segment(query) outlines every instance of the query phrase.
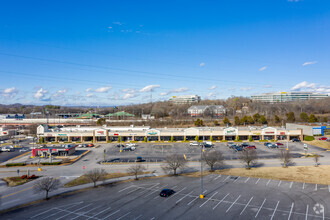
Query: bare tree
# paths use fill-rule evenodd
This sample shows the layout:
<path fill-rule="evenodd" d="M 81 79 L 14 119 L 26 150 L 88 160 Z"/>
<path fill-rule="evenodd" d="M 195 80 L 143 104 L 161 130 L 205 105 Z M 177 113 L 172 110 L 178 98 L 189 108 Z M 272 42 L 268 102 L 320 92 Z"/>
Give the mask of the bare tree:
<path fill-rule="evenodd" d="M 315 163 L 316 168 L 319 164 L 320 155 L 316 154 L 313 156 L 314 163 L 315 161 Z"/>
<path fill-rule="evenodd" d="M 165 165 L 161 168 L 163 168 L 163 170 L 168 172 L 173 171 L 173 174 L 176 175 L 177 175 L 177 170 L 179 169 L 183 169 L 186 165 L 187 162 L 183 156 L 178 154 L 171 154 L 173 155 L 168 155 L 165 159 Z"/>
<path fill-rule="evenodd" d="M 245 165 L 246 163 L 247 169 L 250 169 L 250 166 L 256 164 L 258 157 L 257 153 L 255 149 L 245 149 L 240 152 L 239 158 Z"/>
<path fill-rule="evenodd" d="M 142 165 L 140 164 L 135 163 L 137 164 L 132 165 L 127 169 L 128 173 L 130 173 L 134 175 L 135 176 L 135 180 L 138 180 L 138 175 L 144 171 L 145 170 L 147 169 Z"/>
<path fill-rule="evenodd" d="M 36 181 L 36 182 L 34 186 L 34 190 L 36 193 L 40 193 L 44 191 L 46 192 L 45 199 L 48 199 L 48 196 L 49 192 L 57 190 L 60 186 L 61 184 L 60 180 L 52 177 L 47 177 Z"/>
<path fill-rule="evenodd" d="M 86 178 L 90 180 L 94 183 L 94 187 L 96 187 L 97 180 L 98 181 L 102 181 L 106 179 L 107 173 L 104 169 L 96 168 L 95 169 L 88 171 L 85 175 Z"/>
<path fill-rule="evenodd" d="M 282 161 L 282 165 L 284 168 L 288 167 L 288 166 L 292 161 L 292 156 L 289 149 L 280 149 L 279 154 L 279 156 L 278 154 L 280 160 Z"/>
<path fill-rule="evenodd" d="M 223 163 L 224 159 L 223 154 L 219 151 L 209 151 L 203 154 L 203 159 L 206 164 L 210 167 L 210 172 L 213 172 L 215 167 L 218 167 L 223 166 L 224 162 Z"/>

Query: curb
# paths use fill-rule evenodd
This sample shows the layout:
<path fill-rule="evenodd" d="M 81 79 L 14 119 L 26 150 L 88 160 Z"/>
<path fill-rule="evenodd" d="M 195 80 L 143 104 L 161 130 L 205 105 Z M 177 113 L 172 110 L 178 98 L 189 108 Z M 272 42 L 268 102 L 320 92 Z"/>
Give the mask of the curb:
<path fill-rule="evenodd" d="M 15 160 L 16 159 L 27 155 L 32 152 L 27 152 L 23 154 L 22 154 L 8 160 L 7 161 Z"/>

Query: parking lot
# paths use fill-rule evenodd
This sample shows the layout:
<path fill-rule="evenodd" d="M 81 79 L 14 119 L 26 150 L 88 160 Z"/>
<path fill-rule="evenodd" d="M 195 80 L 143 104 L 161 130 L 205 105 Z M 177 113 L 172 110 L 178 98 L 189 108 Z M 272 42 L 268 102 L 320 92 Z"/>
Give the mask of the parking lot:
<path fill-rule="evenodd" d="M 190 146 L 189 143 L 137 143 L 136 149 L 134 151 L 130 151 L 120 152 L 120 148 L 116 147 L 117 143 L 111 144 L 101 144 L 101 148 L 106 149 L 106 160 L 110 162 L 131 162 L 135 161 L 137 156 L 142 156 L 144 160 L 152 162 L 158 162 L 163 160 L 167 155 L 175 153 L 181 154 L 185 154 L 189 160 L 199 160 L 201 151 L 200 147 L 196 146 Z M 276 158 L 278 154 L 279 149 L 270 149 L 265 146 L 264 147 L 264 143 L 252 143 L 250 144 L 256 146 L 259 158 Z M 239 153 L 227 147 L 227 143 L 215 143 L 213 149 L 219 150 L 223 153 L 226 160 L 238 159 Z M 289 142 L 289 148 L 294 158 L 301 157 L 305 153 L 304 148 L 302 143 L 295 143 Z M 312 146 L 309 146 L 308 152 L 327 153 L 324 149 Z M 285 145 L 281 147 L 286 149 L 286 143 L 282 143 Z M 209 148 L 205 149 L 209 151 Z"/>
<path fill-rule="evenodd" d="M 77 194 L 66 195 L 62 198 L 56 198 L 34 205 L 9 212 L 3 215 L 1 219 L 220 219 L 330 219 L 328 208 L 330 190 L 329 186 L 273 180 L 242 177 L 237 177 L 218 175 L 204 176 L 204 199 L 199 198 L 201 187 L 199 178 L 181 177 L 170 177 L 144 180 L 101 187 Z M 176 193 L 166 198 L 160 197 L 159 192 L 164 188 L 174 189 Z"/>

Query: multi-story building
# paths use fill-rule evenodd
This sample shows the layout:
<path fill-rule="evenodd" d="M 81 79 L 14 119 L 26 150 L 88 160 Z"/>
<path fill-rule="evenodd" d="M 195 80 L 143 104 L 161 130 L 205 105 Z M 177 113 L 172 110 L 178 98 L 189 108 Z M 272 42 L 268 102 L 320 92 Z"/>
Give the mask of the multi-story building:
<path fill-rule="evenodd" d="M 210 105 L 212 106 L 206 105 L 195 105 L 188 108 L 188 113 L 189 115 L 194 117 L 201 116 L 208 111 L 209 114 L 215 116 L 219 117 L 224 115 L 226 112 L 226 110 L 224 106 L 220 105 Z"/>
<path fill-rule="evenodd" d="M 185 95 L 181 96 L 173 96 L 168 100 L 174 103 L 175 104 L 184 104 L 197 103 L 201 101 L 201 97 L 197 95 Z"/>
<path fill-rule="evenodd" d="M 278 92 L 274 93 L 264 93 L 259 95 L 255 95 L 251 96 L 252 100 L 255 101 L 267 102 L 269 103 L 284 102 L 292 101 L 305 100 L 318 99 L 327 98 L 328 96 L 328 94 L 323 94 L 308 92 Z"/>

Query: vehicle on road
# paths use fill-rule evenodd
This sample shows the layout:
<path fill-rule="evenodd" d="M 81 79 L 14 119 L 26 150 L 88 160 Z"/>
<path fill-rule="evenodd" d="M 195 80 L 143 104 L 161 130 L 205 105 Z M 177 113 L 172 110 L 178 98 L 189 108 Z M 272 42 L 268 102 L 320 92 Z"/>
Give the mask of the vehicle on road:
<path fill-rule="evenodd" d="M 136 160 L 136 162 L 143 162 L 143 160 L 141 156 L 138 156 Z"/>
<path fill-rule="evenodd" d="M 198 142 L 193 142 L 189 144 L 191 145 L 189 146 L 199 146 L 201 144 Z"/>
<path fill-rule="evenodd" d="M 321 138 L 318 139 L 321 140 L 325 140 L 325 141 L 329 138 L 325 137 L 321 137 Z"/>
<path fill-rule="evenodd" d="M 160 196 L 163 197 L 167 197 L 175 193 L 175 191 L 171 189 L 164 189 L 160 192 Z"/>
<path fill-rule="evenodd" d="M 243 148 L 239 146 L 234 145 L 236 146 L 233 148 L 236 152 L 244 150 L 243 149 Z"/>
<path fill-rule="evenodd" d="M 0 149 L 2 150 L 0 151 L 5 152 L 11 152 L 13 150 L 10 148 L 4 147 Z"/>
<path fill-rule="evenodd" d="M 278 146 L 277 145 L 273 143 L 269 143 L 267 146 L 269 149 L 274 148 L 278 148 Z"/>
<path fill-rule="evenodd" d="M 24 149 L 20 149 L 19 152 L 25 152 L 29 151 L 29 149 L 23 148 Z"/>
<path fill-rule="evenodd" d="M 301 142 L 300 139 L 296 138 L 294 138 L 293 137 L 292 142 Z"/>
<path fill-rule="evenodd" d="M 249 146 L 244 147 L 244 149 L 255 149 L 257 148 L 253 145 L 249 145 Z"/>

